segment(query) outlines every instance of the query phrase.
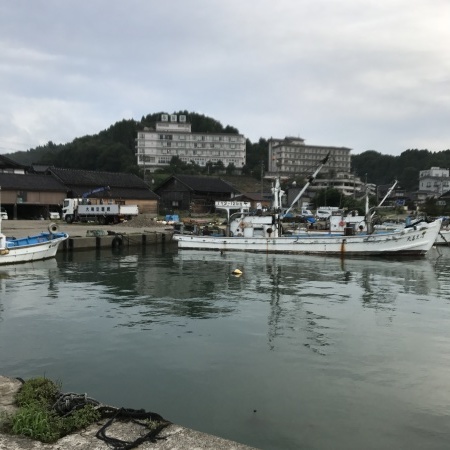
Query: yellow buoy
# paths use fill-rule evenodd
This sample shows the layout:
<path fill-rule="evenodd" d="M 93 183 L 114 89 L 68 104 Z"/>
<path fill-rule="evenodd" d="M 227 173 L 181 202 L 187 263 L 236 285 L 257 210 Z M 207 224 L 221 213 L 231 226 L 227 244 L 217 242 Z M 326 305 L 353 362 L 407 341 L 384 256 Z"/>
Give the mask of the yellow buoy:
<path fill-rule="evenodd" d="M 242 275 L 242 271 L 238 269 L 235 269 L 232 273 L 232 274 L 237 275 Z"/>

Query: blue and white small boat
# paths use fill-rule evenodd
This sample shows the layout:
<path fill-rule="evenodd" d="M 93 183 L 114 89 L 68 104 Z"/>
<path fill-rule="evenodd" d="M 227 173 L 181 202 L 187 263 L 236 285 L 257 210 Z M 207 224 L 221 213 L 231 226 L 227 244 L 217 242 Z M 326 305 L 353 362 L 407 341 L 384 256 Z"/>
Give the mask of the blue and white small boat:
<path fill-rule="evenodd" d="M 0 221 L 0 265 L 22 263 L 47 259 L 55 257 L 59 244 L 69 238 L 69 234 L 58 231 L 58 226 L 53 223 L 49 225 L 48 232 L 43 232 L 36 235 L 18 238 L 10 238 L 5 236 L 1 231 L 1 218 Z"/>

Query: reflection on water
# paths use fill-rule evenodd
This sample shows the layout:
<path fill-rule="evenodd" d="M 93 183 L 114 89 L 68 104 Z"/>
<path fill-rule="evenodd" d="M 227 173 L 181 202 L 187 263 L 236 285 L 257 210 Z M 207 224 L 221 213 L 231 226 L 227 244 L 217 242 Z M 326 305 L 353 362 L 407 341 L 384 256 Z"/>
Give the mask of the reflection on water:
<path fill-rule="evenodd" d="M 83 252 L 57 256 L 56 260 L 0 269 L 0 358 L 5 375 L 26 377 L 43 374 L 62 381 L 67 390 L 87 392 L 107 403 L 152 410 L 183 425 L 267 449 L 390 448 L 440 448 L 449 429 L 447 418 L 450 401 L 450 309 L 450 248 L 418 260 L 345 259 L 309 256 L 198 252 L 161 247 L 137 253 L 122 251 Z M 242 276 L 232 275 L 235 268 L 242 270 Z"/>
<path fill-rule="evenodd" d="M 21 291 L 25 289 L 33 291 L 35 282 L 39 283 L 44 280 L 47 286 L 46 294 L 50 297 L 58 297 L 58 276 L 59 272 L 57 263 L 55 259 L 49 259 L 42 261 L 11 265 L 0 266 L 0 293 L 6 295 L 7 288 L 12 290 Z M 2 307 L 1 302 L 1 295 L 0 298 L 0 312 Z"/>

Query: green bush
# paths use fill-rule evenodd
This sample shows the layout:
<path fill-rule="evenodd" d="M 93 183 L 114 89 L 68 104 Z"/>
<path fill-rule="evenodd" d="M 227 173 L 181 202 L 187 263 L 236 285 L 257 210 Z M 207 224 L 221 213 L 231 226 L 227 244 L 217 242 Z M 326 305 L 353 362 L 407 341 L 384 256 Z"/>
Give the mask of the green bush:
<path fill-rule="evenodd" d="M 3 431 L 13 434 L 27 437 L 47 443 L 53 442 L 66 435 L 84 428 L 100 419 L 100 413 L 91 405 L 87 405 L 74 411 L 69 415 L 61 417 L 54 411 L 53 407 L 60 394 L 60 386 L 45 378 L 40 377 L 29 380 L 25 382 L 16 396 L 16 401 L 19 408 L 16 413 L 4 418 L 2 426 Z"/>
<path fill-rule="evenodd" d="M 29 380 L 23 384 L 16 397 L 16 401 L 19 407 L 34 404 L 41 405 L 50 408 L 54 405 L 60 393 L 60 388 L 61 386 L 46 378 L 42 377 L 38 377 Z"/>
<path fill-rule="evenodd" d="M 55 442 L 61 435 L 60 430 L 61 426 L 60 423 L 61 419 L 55 414 L 35 403 L 19 408 L 18 412 L 11 417 L 10 428 L 11 433 L 14 434 L 27 437 L 44 442 Z"/>

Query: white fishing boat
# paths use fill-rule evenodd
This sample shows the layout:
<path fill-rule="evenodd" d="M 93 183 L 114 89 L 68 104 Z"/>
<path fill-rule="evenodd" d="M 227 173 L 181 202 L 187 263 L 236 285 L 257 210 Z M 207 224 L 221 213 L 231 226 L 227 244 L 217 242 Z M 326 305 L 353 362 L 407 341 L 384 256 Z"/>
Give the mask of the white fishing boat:
<path fill-rule="evenodd" d="M 47 259 L 55 257 L 59 245 L 69 237 L 67 233 L 59 232 L 56 224 L 50 224 L 48 228 L 48 232 L 43 232 L 36 235 L 18 238 L 9 238 L 1 232 L 1 219 L 0 221 L 0 265 L 15 264 L 41 260 Z"/>
<path fill-rule="evenodd" d="M 438 245 L 445 245 L 450 246 L 450 230 L 447 226 L 446 228 L 441 228 L 440 232 L 438 234 L 435 244 Z"/>
<path fill-rule="evenodd" d="M 233 251 L 244 252 L 302 254 L 357 255 L 365 256 L 370 255 L 386 256 L 391 255 L 423 255 L 431 249 L 435 242 L 441 227 L 441 218 L 430 223 L 422 222 L 408 228 L 383 232 L 374 233 L 368 208 L 368 199 L 366 199 L 366 229 L 357 228 L 354 223 L 344 224 L 343 232 L 329 231 L 314 231 L 306 230 L 296 234 L 284 235 L 282 230 L 280 213 L 281 207 L 281 199 L 284 193 L 281 189 L 278 177 L 272 190 L 273 194 L 272 214 L 262 215 L 250 215 L 242 211 L 230 216 L 229 227 L 225 236 L 174 235 L 173 239 L 177 241 L 179 249 L 209 250 L 223 252 Z M 309 185 L 315 178 L 329 157 L 321 162 L 318 168 L 310 178 L 286 212 L 286 214 L 299 199 Z"/>

